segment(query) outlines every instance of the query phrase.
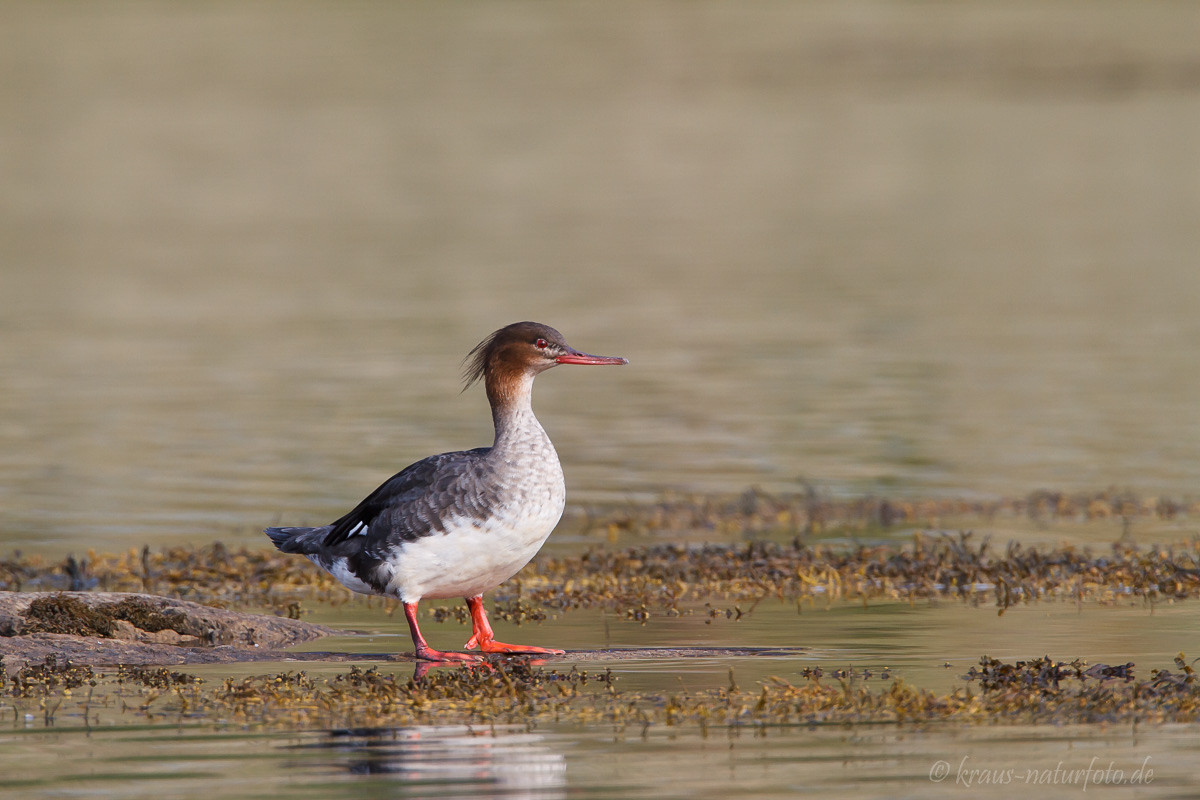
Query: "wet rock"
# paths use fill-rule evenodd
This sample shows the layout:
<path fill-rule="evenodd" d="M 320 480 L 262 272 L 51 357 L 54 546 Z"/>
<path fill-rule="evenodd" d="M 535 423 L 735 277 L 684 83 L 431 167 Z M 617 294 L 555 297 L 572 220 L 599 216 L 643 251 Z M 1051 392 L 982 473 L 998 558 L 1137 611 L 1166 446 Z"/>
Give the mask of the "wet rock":
<path fill-rule="evenodd" d="M 296 620 L 208 607 L 187 601 L 144 594 L 72 592 L 53 593 L 0 592 L 0 659 L 10 671 L 26 664 L 42 662 L 48 654 L 92 664 L 174 664 L 260 660 L 265 657 L 288 658 L 279 649 L 330 634 L 332 629 Z"/>

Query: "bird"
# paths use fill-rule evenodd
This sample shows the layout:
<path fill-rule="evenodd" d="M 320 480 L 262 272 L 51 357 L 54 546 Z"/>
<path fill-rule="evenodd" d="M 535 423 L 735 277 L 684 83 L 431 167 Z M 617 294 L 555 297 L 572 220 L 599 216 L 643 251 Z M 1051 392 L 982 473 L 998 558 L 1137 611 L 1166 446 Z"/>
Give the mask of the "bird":
<path fill-rule="evenodd" d="M 280 552 L 303 555 L 354 592 L 398 599 L 402 605 L 418 660 L 434 662 L 472 662 L 487 656 L 432 649 L 420 631 L 416 614 L 420 600 L 463 597 L 470 613 L 473 634 L 463 648 L 487 654 L 563 654 L 562 650 L 496 642 L 482 597 L 521 570 L 540 549 L 562 517 L 566 495 L 564 476 L 555 448 L 532 411 L 532 387 L 536 375 L 558 365 L 627 365 L 626 358 L 592 355 L 575 350 L 554 327 L 529 321 L 509 324 L 492 333 L 471 350 L 463 362 L 464 391 L 482 379 L 490 405 L 495 434 L 492 446 L 434 455 L 415 462 L 388 479 L 349 512 L 329 525 L 314 527 L 269 527 L 264 531 Z"/>

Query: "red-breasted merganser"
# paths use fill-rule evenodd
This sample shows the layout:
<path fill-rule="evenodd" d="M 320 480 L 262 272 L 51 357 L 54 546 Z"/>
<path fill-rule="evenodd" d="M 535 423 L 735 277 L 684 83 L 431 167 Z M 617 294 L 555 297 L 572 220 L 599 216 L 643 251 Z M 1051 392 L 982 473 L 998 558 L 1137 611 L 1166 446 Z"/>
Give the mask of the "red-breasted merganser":
<path fill-rule="evenodd" d="M 347 514 L 330 525 L 318 527 L 272 527 L 265 531 L 281 552 L 303 554 L 354 592 L 399 598 L 402 603 L 418 658 L 433 661 L 474 661 L 478 655 L 438 651 L 428 646 L 418 627 L 417 604 L 424 598 L 465 597 L 472 618 L 473 634 L 464 647 L 490 653 L 560 654 L 560 650 L 496 642 L 481 597 L 519 571 L 539 550 L 560 519 L 565 505 L 565 482 L 556 451 L 532 410 L 531 395 L 535 375 L 559 364 L 610 365 L 629 363 L 624 358 L 588 355 L 572 349 L 557 330 L 536 322 L 519 322 L 500 329 L 476 346 L 464 360 L 466 387 L 483 378 L 493 417 L 496 438 L 492 447 L 438 454 L 414 463 L 389 479 Z"/>

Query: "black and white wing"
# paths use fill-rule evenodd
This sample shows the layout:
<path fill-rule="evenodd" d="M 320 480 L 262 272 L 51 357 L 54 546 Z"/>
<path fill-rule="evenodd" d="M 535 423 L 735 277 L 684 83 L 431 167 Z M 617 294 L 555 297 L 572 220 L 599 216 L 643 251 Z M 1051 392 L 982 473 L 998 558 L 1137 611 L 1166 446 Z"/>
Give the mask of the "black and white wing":
<path fill-rule="evenodd" d="M 348 513 L 333 523 L 322 544 L 328 549 L 359 536 L 365 537 L 363 543 L 367 550 L 378 552 L 387 545 L 396 545 L 447 531 L 447 524 L 452 521 L 475 518 L 484 520 L 498 499 L 493 486 L 487 480 L 484 459 L 490 447 L 435 455 L 412 464 L 386 481 Z"/>

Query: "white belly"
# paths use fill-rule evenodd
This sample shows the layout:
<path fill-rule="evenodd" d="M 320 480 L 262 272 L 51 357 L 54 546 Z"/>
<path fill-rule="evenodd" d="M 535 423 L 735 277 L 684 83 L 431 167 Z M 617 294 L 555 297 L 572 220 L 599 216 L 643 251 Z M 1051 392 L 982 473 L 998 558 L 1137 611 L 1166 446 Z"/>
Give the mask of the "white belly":
<path fill-rule="evenodd" d="M 491 590 L 515 574 L 531 560 L 547 539 L 561 517 L 563 501 L 538 505 L 532 513 L 513 514 L 508 518 L 498 515 L 475 525 L 463 519 L 448 527 L 447 533 L 428 536 L 406 543 L 390 564 L 393 575 L 386 592 L 406 602 L 415 602 L 423 598 L 473 597 Z"/>

